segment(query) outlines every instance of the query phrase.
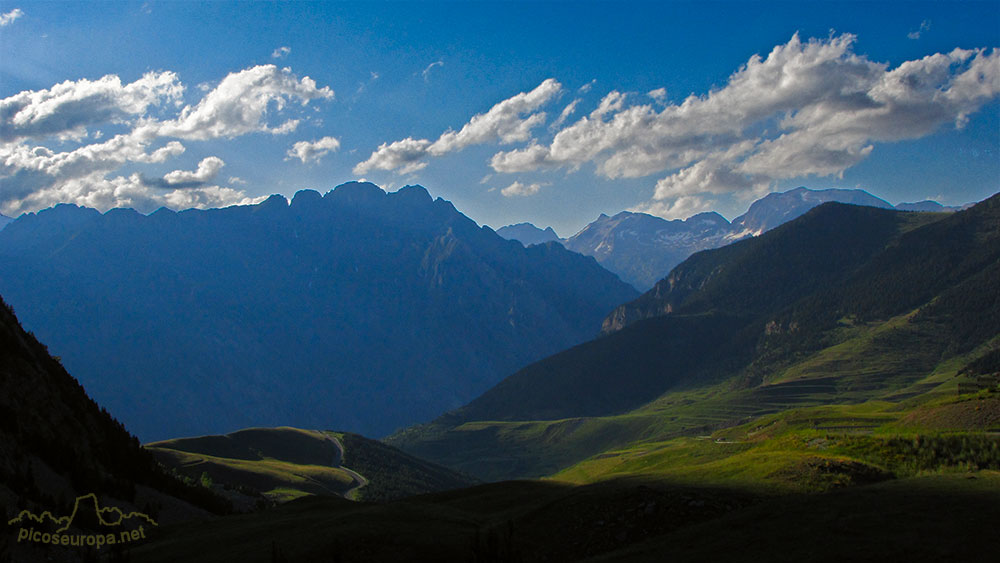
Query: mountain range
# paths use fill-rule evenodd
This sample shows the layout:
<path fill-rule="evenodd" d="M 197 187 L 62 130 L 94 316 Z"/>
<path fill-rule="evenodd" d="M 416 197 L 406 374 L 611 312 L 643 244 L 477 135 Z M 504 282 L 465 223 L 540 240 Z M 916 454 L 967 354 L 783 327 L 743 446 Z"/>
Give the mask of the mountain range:
<path fill-rule="evenodd" d="M 624 211 L 610 217 L 603 214 L 572 237 L 557 240 L 570 250 L 593 257 L 602 265 L 641 291 L 648 290 L 674 267 L 695 252 L 718 247 L 749 236 L 757 236 L 799 216 L 816 206 L 830 201 L 890 209 L 895 207 L 863 190 L 855 189 L 835 189 L 813 190 L 800 187 L 789 191 L 769 194 L 751 204 L 747 212 L 730 222 L 716 212 L 700 213 L 685 220 L 668 220 L 647 214 Z M 497 233 L 528 245 L 556 239 L 550 227 L 543 231 L 527 222 L 499 229 Z M 945 207 L 931 200 L 915 203 L 900 203 L 895 209 L 910 211 L 957 211 L 959 207 Z"/>
<path fill-rule="evenodd" d="M 0 214 L 0 230 L 1 230 L 14 219 L 11 218 Z"/>
<path fill-rule="evenodd" d="M 830 403 L 854 403 L 874 399 L 896 403 L 951 392 L 976 361 L 989 363 L 1000 329 L 1000 201 L 1000 194 L 955 214 L 913 213 L 828 202 L 764 234 L 691 256 L 640 298 L 616 308 L 604 321 L 604 335 L 521 369 L 464 407 L 390 437 L 389 442 L 413 454 L 489 480 L 546 475 L 632 442 L 695 433 L 705 434 L 767 412 Z"/>
<path fill-rule="evenodd" d="M 248 426 L 287 425 L 310 428 L 343 428 L 378 436 L 460 406 L 523 365 L 595 336 L 607 311 L 639 294 L 593 261 L 553 243 L 526 248 L 477 225 L 442 199 L 433 200 L 424 188 L 412 185 L 390 194 L 370 183 L 346 183 L 323 195 L 311 190 L 298 192 L 290 203 L 279 195 L 253 206 L 175 212 L 163 208 L 147 216 L 128 209 L 100 212 L 67 204 L 23 215 L 0 232 L 0 291 L 19 312 L 23 322 L 52 347 L 92 395 L 144 440 L 227 432 Z"/>

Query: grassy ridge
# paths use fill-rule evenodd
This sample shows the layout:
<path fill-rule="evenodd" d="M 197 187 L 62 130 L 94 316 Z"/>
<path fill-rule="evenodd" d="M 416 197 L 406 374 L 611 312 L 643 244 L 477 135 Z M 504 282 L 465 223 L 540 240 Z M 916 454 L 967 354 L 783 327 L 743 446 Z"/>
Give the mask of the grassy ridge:
<path fill-rule="evenodd" d="M 626 476 L 654 476 L 678 482 L 724 484 L 757 490 L 813 492 L 895 478 L 916 476 L 922 472 L 991 469 L 1000 471 L 1000 437 L 991 431 L 1000 425 L 1000 399 L 995 392 L 944 400 L 908 411 L 900 411 L 896 404 L 881 401 L 854 405 L 830 405 L 797 409 L 761 417 L 746 424 L 720 430 L 708 436 L 676 438 L 662 441 L 639 441 L 628 446 L 596 455 L 556 474 L 553 478 L 579 484 Z"/>
<path fill-rule="evenodd" d="M 355 434 L 281 427 L 244 429 L 227 435 L 175 439 L 152 443 L 146 446 L 160 462 L 189 479 L 228 493 L 236 501 L 253 504 L 258 494 L 273 502 L 284 502 L 309 495 L 346 496 L 358 500 L 384 501 L 424 493 L 451 489 L 476 484 L 474 479 L 421 460 L 384 444 Z"/>

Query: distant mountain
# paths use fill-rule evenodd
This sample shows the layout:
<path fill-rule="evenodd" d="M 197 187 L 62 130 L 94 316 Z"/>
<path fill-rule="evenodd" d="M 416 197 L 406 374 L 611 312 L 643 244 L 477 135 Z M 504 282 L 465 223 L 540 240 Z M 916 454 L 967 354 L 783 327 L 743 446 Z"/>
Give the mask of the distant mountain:
<path fill-rule="evenodd" d="M 835 189 L 813 190 L 800 187 L 784 192 L 772 193 L 754 202 L 745 214 L 733 220 L 732 229 L 737 236 L 756 236 L 798 217 L 820 204 L 833 201 L 842 203 L 888 209 L 894 208 L 891 204 L 863 190 L 853 189 Z"/>
<path fill-rule="evenodd" d="M 955 382 L 976 372 L 975 366 L 987 363 L 1000 331 L 1000 194 L 954 215 L 914 213 L 829 202 L 765 234 L 691 256 L 643 296 L 616 309 L 604 322 L 606 335 L 522 368 L 464 407 L 390 437 L 390 443 L 420 457 L 490 480 L 548 475 L 591 456 L 617 457 L 616 449 L 632 443 L 707 433 L 761 414 L 810 405 L 863 402 L 872 399 L 896 403 L 919 396 L 934 398 L 955 394 Z"/>
<path fill-rule="evenodd" d="M 311 428 L 341 428 L 377 436 L 461 405 L 520 367 L 596 335 L 606 312 L 638 294 L 592 260 L 553 244 L 525 247 L 478 226 L 443 199 L 433 200 L 422 186 L 409 186 L 390 194 L 369 183 L 347 183 L 323 195 L 311 190 L 298 192 L 290 203 L 279 195 L 254 206 L 175 212 L 162 208 L 148 217 L 124 208 L 103 213 L 67 204 L 23 216 L 0 232 L 0 289 L 20 312 L 26 325 L 47 340 L 93 395 L 144 440 L 225 432 L 239 427 L 288 425 Z"/>
<path fill-rule="evenodd" d="M 751 236 L 756 236 L 798 217 L 818 205 L 830 201 L 890 209 L 894 208 L 891 204 L 862 190 L 852 189 L 836 189 L 814 190 L 801 187 L 789 191 L 769 194 L 753 203 L 745 214 L 738 217 L 730 223 L 718 213 L 701 213 L 684 220 L 671 221 L 641 213 L 623 212 L 611 217 L 603 215 L 563 243 L 567 248 L 585 255 L 592 256 L 602 265 L 641 291 L 648 290 L 675 266 L 696 252 L 721 246 Z M 934 202 L 922 202 L 915 204 L 901 204 L 900 209 L 920 211 L 948 211 L 956 208 L 945 208 Z"/>
<path fill-rule="evenodd" d="M 951 212 L 960 210 L 968 206 L 944 206 L 937 202 L 928 200 L 910 203 L 901 203 L 896 205 L 895 208 L 899 210 L 906 211 L 933 212 Z"/>
<path fill-rule="evenodd" d="M 718 213 L 701 213 L 684 220 L 670 221 L 644 213 L 621 212 L 612 217 L 602 215 L 564 243 L 568 249 L 593 257 L 606 268 L 618 274 L 623 280 L 637 288 L 645 290 L 660 279 L 674 266 L 696 251 L 718 247 L 730 241 L 730 223 Z"/>
<path fill-rule="evenodd" d="M 0 230 L 1 230 L 14 219 L 11 218 L 0 214 Z"/>
<path fill-rule="evenodd" d="M 46 512 L 62 517 L 73 514 L 73 497 L 97 494 L 104 498 L 141 508 L 148 503 L 169 506 L 175 517 L 180 511 L 205 515 L 204 511 L 193 507 L 190 503 L 212 511 L 225 511 L 224 502 L 205 491 L 186 486 L 162 470 L 154 459 L 124 427 L 90 398 L 78 382 L 66 372 L 58 358 L 49 355 L 47 348 L 21 327 L 11 308 L 0 298 L 0 452 L 0 512 L 5 524 L 15 507 L 40 515 Z"/>
<path fill-rule="evenodd" d="M 506 240 L 515 240 L 520 242 L 525 246 L 561 240 L 551 227 L 547 227 L 543 230 L 527 222 L 502 227 L 495 232 Z"/>

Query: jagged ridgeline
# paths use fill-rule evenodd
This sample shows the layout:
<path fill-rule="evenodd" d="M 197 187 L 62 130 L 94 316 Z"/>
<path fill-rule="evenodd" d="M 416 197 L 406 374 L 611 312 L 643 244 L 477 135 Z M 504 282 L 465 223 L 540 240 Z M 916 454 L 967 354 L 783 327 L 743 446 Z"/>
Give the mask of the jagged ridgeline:
<path fill-rule="evenodd" d="M 614 310 L 604 321 L 605 336 L 527 366 L 464 407 L 427 424 L 393 436 L 389 442 L 413 454 L 488 479 L 546 475 L 601 452 L 638 441 L 709 432 L 759 415 L 808 406 L 878 400 L 910 405 L 955 393 L 990 371 L 1000 335 L 1000 194 L 958 213 L 914 213 L 829 202 L 763 235 L 692 255 L 643 296 Z"/>
<path fill-rule="evenodd" d="M 102 213 L 66 204 L 21 217 L 0 231 L 0 290 L 19 312 L 25 325 L 42 337 L 95 398 L 145 441 L 232 431 L 240 427 L 289 425 L 311 428 L 341 428 L 376 437 L 460 406 L 523 365 L 593 337 L 608 311 L 638 294 L 594 261 L 553 244 L 525 248 L 477 225 L 442 199 L 433 200 L 423 187 L 411 186 L 389 194 L 370 183 L 348 183 L 322 196 L 314 191 L 300 191 L 290 203 L 279 195 L 253 206 L 174 212 L 163 208 L 148 216 L 124 208 Z"/>

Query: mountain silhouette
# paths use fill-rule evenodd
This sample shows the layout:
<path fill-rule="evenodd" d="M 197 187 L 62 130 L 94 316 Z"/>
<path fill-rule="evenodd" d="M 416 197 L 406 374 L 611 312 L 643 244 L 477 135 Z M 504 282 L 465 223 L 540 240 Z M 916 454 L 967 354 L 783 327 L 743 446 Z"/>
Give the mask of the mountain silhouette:
<path fill-rule="evenodd" d="M 595 262 L 551 242 L 526 248 L 474 223 L 443 199 L 433 200 L 422 186 L 410 186 L 388 194 L 373 184 L 351 182 L 322 195 L 310 189 L 297 193 L 291 202 L 274 195 L 259 205 L 175 212 L 163 208 L 147 216 L 128 209 L 96 210 L 66 205 L 23 215 L 0 232 L 0 291 L 16 307 L 24 323 L 49 343 L 92 395 L 144 440 L 219 433 L 252 426 L 336 427 L 378 436 L 463 404 L 521 366 L 597 335 L 603 316 L 615 306 L 639 294 Z"/>

